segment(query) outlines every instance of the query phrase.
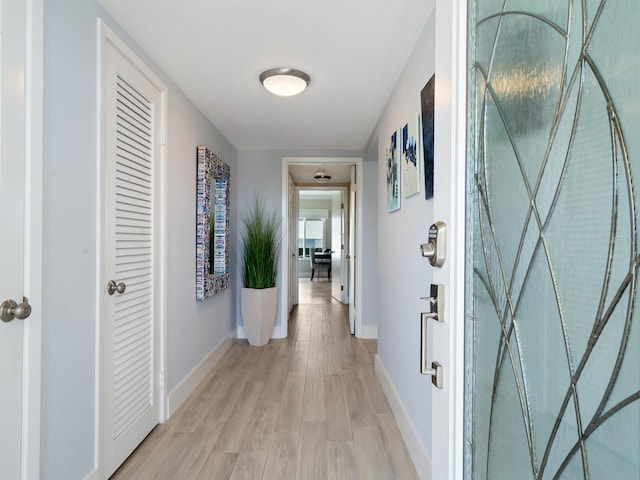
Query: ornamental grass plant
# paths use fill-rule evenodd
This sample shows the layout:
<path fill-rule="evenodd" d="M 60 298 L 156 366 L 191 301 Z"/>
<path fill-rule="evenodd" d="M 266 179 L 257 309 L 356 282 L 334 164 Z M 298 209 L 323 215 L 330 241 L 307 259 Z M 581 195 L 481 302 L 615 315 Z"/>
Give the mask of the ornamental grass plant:
<path fill-rule="evenodd" d="M 241 218 L 244 229 L 241 236 L 242 254 L 242 280 L 245 288 L 262 289 L 274 287 L 276 283 L 279 256 L 282 238 L 282 234 L 280 230 L 281 223 L 276 211 L 267 212 L 263 198 L 255 196 L 249 209 Z"/>

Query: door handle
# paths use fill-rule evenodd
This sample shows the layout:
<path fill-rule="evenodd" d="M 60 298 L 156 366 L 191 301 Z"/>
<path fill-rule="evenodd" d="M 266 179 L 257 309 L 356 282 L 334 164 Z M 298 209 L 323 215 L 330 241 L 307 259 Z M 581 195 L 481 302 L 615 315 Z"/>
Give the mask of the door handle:
<path fill-rule="evenodd" d="M 427 322 L 429 318 L 434 318 L 423 314 L 421 316 L 421 334 L 420 357 L 420 373 L 423 375 L 431 376 L 433 385 L 440 389 L 443 389 L 443 368 L 441 364 L 437 362 L 432 362 L 430 369 L 427 360 Z"/>
<path fill-rule="evenodd" d="M 429 301 L 431 312 L 421 312 L 420 365 L 420 373 L 424 375 L 428 375 L 432 377 L 432 383 L 439 389 L 443 389 L 443 368 L 441 364 L 437 362 L 432 362 L 430 368 L 427 361 L 427 334 L 428 320 L 432 319 L 439 322 L 444 322 L 444 317 L 442 316 L 444 312 L 444 286 L 441 285 L 431 284 L 429 297 L 421 297 L 421 299 Z"/>
<path fill-rule="evenodd" d="M 421 300 L 425 300 L 429 302 L 431 312 L 424 312 L 421 314 L 427 318 L 431 318 L 437 321 L 442 322 L 444 321 L 444 286 L 441 285 L 431 284 L 429 297 L 421 297 Z"/>
<path fill-rule="evenodd" d="M 126 290 L 126 284 L 123 282 L 116 283 L 114 280 L 110 280 L 107 285 L 107 293 L 110 295 L 114 295 L 116 292 L 120 294 L 124 293 Z"/>
<path fill-rule="evenodd" d="M 9 322 L 17 318 L 21 320 L 25 319 L 30 316 L 32 310 L 27 298 L 23 297 L 22 303 L 18 304 L 12 299 L 6 300 L 0 305 L 0 318 L 5 322 Z"/>

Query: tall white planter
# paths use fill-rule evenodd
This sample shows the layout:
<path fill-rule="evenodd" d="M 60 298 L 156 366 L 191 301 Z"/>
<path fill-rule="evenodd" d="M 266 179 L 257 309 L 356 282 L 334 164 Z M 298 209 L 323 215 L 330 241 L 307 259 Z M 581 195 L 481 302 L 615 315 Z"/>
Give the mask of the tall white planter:
<path fill-rule="evenodd" d="M 272 288 L 260 289 L 242 288 L 241 295 L 241 312 L 244 328 L 250 345 L 257 346 L 264 346 L 272 336 L 276 316 L 277 302 L 277 286 Z"/>

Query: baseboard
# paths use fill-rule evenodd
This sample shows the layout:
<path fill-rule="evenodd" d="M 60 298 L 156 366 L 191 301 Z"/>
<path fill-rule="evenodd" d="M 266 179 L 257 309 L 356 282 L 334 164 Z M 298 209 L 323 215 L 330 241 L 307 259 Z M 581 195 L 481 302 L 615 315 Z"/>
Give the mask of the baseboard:
<path fill-rule="evenodd" d="M 98 474 L 98 470 L 95 468 L 85 476 L 84 480 L 98 480 L 99 478 Z"/>
<path fill-rule="evenodd" d="M 215 366 L 230 347 L 233 339 L 229 336 L 225 338 L 208 354 L 204 358 L 169 394 L 167 401 L 167 418 L 170 418 L 173 414 L 182 404 L 204 379 L 211 370 Z"/>
<path fill-rule="evenodd" d="M 431 480 L 431 460 L 425 446 L 414 427 L 386 369 L 379 356 L 375 355 L 375 369 L 376 375 L 386 396 L 396 420 L 401 433 L 420 480 Z"/>
<path fill-rule="evenodd" d="M 281 326 L 275 326 L 273 332 L 271 336 L 272 339 L 277 339 L 286 338 L 286 336 L 284 332 L 284 328 Z M 237 338 L 246 339 L 247 337 L 243 326 L 238 326 L 237 329 Z"/>
<path fill-rule="evenodd" d="M 374 325 L 362 325 L 361 327 L 361 331 L 356 336 L 357 338 L 366 339 L 377 339 L 378 337 L 378 327 Z"/>

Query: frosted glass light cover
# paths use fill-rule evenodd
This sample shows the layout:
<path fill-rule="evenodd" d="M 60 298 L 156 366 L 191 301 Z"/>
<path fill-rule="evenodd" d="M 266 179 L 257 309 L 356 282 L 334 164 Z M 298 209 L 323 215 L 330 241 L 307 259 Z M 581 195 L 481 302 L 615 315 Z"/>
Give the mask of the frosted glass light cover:
<path fill-rule="evenodd" d="M 265 71 L 260 75 L 260 79 L 264 87 L 270 92 L 276 95 L 283 96 L 293 96 L 298 94 L 305 90 L 310 81 L 310 77 L 306 73 L 296 70 L 288 68 L 277 68 Z"/>
<path fill-rule="evenodd" d="M 293 96 L 298 94 L 305 90 L 306 86 L 306 82 L 299 78 L 286 75 L 278 75 L 266 79 L 263 83 L 264 87 L 270 92 L 276 95 L 283 96 Z"/>

